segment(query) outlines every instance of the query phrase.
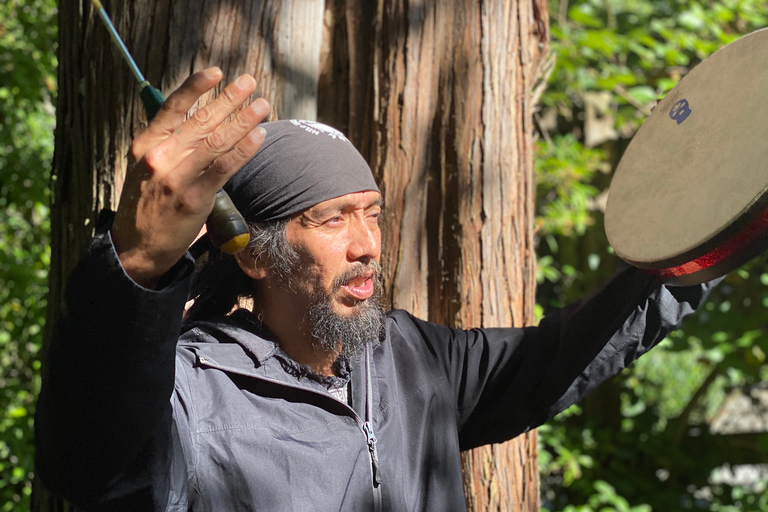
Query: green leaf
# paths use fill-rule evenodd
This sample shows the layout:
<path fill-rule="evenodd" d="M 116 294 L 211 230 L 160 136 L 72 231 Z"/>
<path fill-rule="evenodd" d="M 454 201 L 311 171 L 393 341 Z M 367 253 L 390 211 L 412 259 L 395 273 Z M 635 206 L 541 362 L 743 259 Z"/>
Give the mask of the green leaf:
<path fill-rule="evenodd" d="M 678 23 L 684 28 L 691 31 L 697 31 L 703 29 L 705 26 L 705 21 L 702 16 L 700 12 L 696 11 L 689 10 L 681 13 L 678 17 Z"/>
<path fill-rule="evenodd" d="M 575 22 L 587 27 L 595 28 L 599 28 L 603 26 L 602 20 L 598 19 L 592 7 L 587 4 L 581 4 L 583 5 L 571 7 L 568 12 L 568 17 Z"/>
<path fill-rule="evenodd" d="M 627 90 L 627 93 L 640 103 L 644 104 L 648 104 L 652 102 L 656 97 L 656 91 L 652 87 L 648 86 L 636 86 L 638 87 L 633 87 Z"/>
<path fill-rule="evenodd" d="M 7 412 L 7 417 L 12 418 L 21 418 L 27 416 L 28 413 L 25 407 L 15 407 L 13 408 Z"/>
<path fill-rule="evenodd" d="M 602 31 L 591 31 L 586 33 L 585 33 L 579 41 L 579 43 L 582 47 L 594 49 L 605 57 L 610 58 L 614 57 L 614 48 L 611 43 L 613 42 L 608 32 Z"/>

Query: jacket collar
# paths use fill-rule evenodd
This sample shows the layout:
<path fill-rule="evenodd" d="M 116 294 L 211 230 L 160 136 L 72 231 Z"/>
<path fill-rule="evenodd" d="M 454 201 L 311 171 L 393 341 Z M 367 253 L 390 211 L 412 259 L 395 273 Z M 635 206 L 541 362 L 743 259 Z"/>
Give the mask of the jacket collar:
<path fill-rule="evenodd" d="M 205 353 L 209 359 L 215 358 L 220 365 L 235 362 L 217 360 L 228 352 L 243 352 L 222 350 L 221 345 L 230 343 L 238 345 L 246 352 L 257 366 L 261 366 L 278 352 L 279 348 L 276 342 L 267 339 L 267 333 L 253 314 L 244 309 L 239 309 L 230 315 L 221 317 L 208 321 L 200 321 L 189 324 L 184 327 L 183 341 L 194 343 L 198 354 Z M 215 341 L 219 343 L 198 343 L 202 341 Z M 207 335 L 201 338 L 201 334 L 206 334 L 213 338 L 206 340 Z M 241 364 L 242 358 L 238 358 Z"/>
<path fill-rule="evenodd" d="M 239 309 L 228 316 L 220 317 L 210 321 L 200 321 L 185 326 L 185 331 L 181 341 L 192 348 L 199 362 L 205 362 L 237 373 L 258 377 L 264 377 L 293 383 L 303 372 L 298 364 L 290 359 L 280 348 L 277 343 L 269 339 L 269 333 L 252 313 L 245 309 Z M 351 362 L 347 374 L 341 380 L 349 381 L 349 372 L 356 373 L 356 369 L 361 368 L 362 356 Z M 376 339 L 371 348 L 371 352 L 380 345 L 380 341 Z M 316 383 L 326 388 L 330 382 Z"/>

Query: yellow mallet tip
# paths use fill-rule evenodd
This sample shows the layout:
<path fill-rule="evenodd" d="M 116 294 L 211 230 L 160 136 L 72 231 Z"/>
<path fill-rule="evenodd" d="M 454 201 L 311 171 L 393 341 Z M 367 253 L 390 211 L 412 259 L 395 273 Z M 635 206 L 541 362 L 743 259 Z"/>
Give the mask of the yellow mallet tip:
<path fill-rule="evenodd" d="M 250 233 L 242 233 L 244 234 L 237 235 L 228 241 L 221 245 L 220 249 L 228 254 L 234 254 L 245 248 L 248 244 L 250 240 Z"/>

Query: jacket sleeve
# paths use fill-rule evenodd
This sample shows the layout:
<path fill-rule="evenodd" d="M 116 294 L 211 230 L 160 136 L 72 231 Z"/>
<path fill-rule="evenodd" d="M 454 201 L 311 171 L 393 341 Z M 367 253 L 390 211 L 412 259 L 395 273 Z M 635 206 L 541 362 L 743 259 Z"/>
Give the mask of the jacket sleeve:
<path fill-rule="evenodd" d="M 628 268 L 621 272 L 603 289 L 589 299 L 562 309 L 546 317 L 535 327 L 458 330 L 422 323 L 418 328 L 439 359 L 451 382 L 457 406 L 457 418 L 462 449 L 508 440 L 543 423 L 579 400 L 601 383 L 618 373 L 651 348 L 700 306 L 713 283 L 688 287 L 668 287 L 658 284 L 655 279 L 633 268 Z"/>
<path fill-rule="evenodd" d="M 36 414 L 36 469 L 46 487 L 87 510 L 145 510 L 164 509 L 169 491 L 173 439 L 171 397 L 174 386 L 175 349 L 193 266 L 189 258 L 183 259 L 163 277 L 159 290 L 148 290 L 135 283 L 125 274 L 111 242 L 108 219 L 100 228 L 90 251 L 71 274 L 65 295 L 64 314 L 57 324 L 45 363 L 43 383 Z"/>

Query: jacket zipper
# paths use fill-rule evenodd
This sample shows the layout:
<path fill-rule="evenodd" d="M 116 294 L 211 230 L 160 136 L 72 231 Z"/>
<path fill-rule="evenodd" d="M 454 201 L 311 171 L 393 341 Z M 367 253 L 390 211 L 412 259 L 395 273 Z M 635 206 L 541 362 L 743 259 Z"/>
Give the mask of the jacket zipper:
<path fill-rule="evenodd" d="M 369 451 L 372 463 L 372 467 L 374 486 L 376 487 L 380 486 L 382 482 L 380 472 L 377 449 L 376 447 L 377 439 L 373 431 L 371 423 L 366 421 L 363 425 L 363 429 L 366 436 Z"/>
<path fill-rule="evenodd" d="M 358 427 L 366 437 L 366 442 L 371 460 L 372 478 L 372 488 L 374 500 L 374 512 L 382 512 L 381 477 L 381 472 L 378 461 L 377 442 L 370 419 L 372 414 L 370 391 L 371 386 L 369 353 L 366 351 L 366 366 L 367 380 L 366 399 L 366 416 L 368 421 L 364 422 L 350 406 L 331 397 L 311 389 L 296 386 L 272 379 L 254 375 L 234 369 L 219 365 L 201 356 L 197 357 L 200 364 L 218 370 L 248 377 L 281 386 L 313 394 L 336 402 L 345 407 L 355 421 Z"/>
<path fill-rule="evenodd" d="M 366 420 L 364 424 L 364 429 L 371 458 L 372 464 L 373 487 L 375 496 L 377 495 L 376 491 L 379 490 L 379 499 L 380 497 L 380 492 L 379 488 L 382 482 L 380 469 L 378 461 L 377 440 L 373 430 L 373 410 L 372 406 L 373 400 L 372 395 L 371 358 L 371 347 L 370 344 L 366 346 L 365 359 L 366 385 L 366 405 L 365 410 Z M 380 510 L 380 503 L 377 503 L 377 510 Z"/>
<path fill-rule="evenodd" d="M 381 488 L 381 473 L 378 461 L 377 444 L 377 440 L 374 433 L 372 424 L 373 418 L 373 394 L 371 371 L 371 355 L 372 349 L 370 344 L 366 345 L 365 358 L 366 387 L 365 392 L 365 412 L 366 420 L 364 424 L 364 429 L 371 458 L 372 470 L 372 488 L 374 500 L 374 508 L 375 512 L 381 512 L 383 507 Z"/>

